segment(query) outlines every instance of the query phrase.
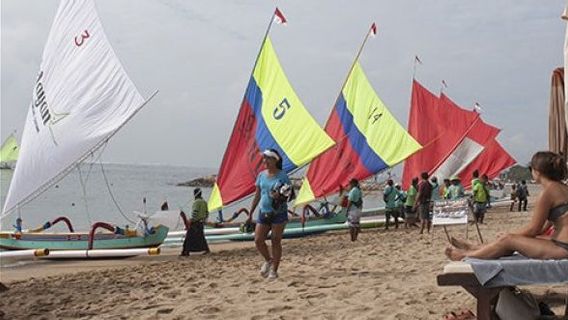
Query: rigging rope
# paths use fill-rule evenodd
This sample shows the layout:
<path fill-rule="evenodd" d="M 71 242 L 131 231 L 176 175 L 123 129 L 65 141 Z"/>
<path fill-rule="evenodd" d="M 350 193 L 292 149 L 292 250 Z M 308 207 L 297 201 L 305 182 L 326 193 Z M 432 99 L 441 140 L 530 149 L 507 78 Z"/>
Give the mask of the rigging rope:
<path fill-rule="evenodd" d="M 113 202 L 120 213 L 124 219 L 136 226 L 137 223 L 126 216 L 120 207 L 110 187 L 110 185 L 104 169 L 103 163 L 99 161 L 101 168 L 101 169 L 107 188 Z"/>
<path fill-rule="evenodd" d="M 76 168 L 77 168 L 79 176 L 79 180 L 81 185 L 83 196 L 87 218 L 90 226 L 91 224 L 92 226 L 92 218 L 91 218 L 89 210 L 87 197 L 86 192 L 86 187 L 85 182 L 83 179 L 82 173 L 80 168 L 80 164 L 77 164 Z"/>

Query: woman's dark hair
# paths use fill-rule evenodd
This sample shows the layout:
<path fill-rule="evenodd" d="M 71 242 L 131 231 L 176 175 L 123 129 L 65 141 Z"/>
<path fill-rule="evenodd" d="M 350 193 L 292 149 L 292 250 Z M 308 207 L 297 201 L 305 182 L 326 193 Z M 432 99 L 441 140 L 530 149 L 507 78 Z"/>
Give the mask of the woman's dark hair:
<path fill-rule="evenodd" d="M 473 173 L 472 176 L 473 174 L 473 178 L 478 178 L 479 176 L 479 170 L 476 169 Z"/>
<path fill-rule="evenodd" d="M 359 187 L 359 182 L 356 178 L 352 178 L 349 183 L 351 184 L 349 185 L 352 185 L 356 187 Z"/>
<path fill-rule="evenodd" d="M 413 178 L 411 184 L 415 187 L 417 187 L 419 181 L 418 177 L 414 177 L 416 178 Z"/>
<path fill-rule="evenodd" d="M 283 168 L 283 162 L 282 157 L 278 151 L 274 149 L 271 148 L 267 150 L 269 150 L 277 154 L 279 159 L 276 162 L 276 167 L 280 170 L 284 169 Z"/>
<path fill-rule="evenodd" d="M 531 161 L 530 166 L 531 168 L 536 170 L 549 179 L 555 181 L 561 181 L 567 178 L 568 172 L 567 164 L 562 156 L 553 152 L 547 151 L 541 151 L 534 154 Z"/>

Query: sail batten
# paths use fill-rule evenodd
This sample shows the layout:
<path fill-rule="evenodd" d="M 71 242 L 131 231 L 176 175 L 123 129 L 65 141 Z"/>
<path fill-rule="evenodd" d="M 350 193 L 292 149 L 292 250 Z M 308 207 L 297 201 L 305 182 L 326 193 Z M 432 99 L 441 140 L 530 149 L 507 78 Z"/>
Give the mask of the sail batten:
<path fill-rule="evenodd" d="M 146 102 L 126 73 L 106 37 L 92 0 L 62 1 L 56 14 L 43 54 L 39 72 L 32 93 L 32 99 L 22 137 L 20 157 L 7 196 L 2 215 L 4 217 L 16 208 L 32 200 L 66 175 L 79 163 L 83 161 L 101 147 L 143 107 Z"/>

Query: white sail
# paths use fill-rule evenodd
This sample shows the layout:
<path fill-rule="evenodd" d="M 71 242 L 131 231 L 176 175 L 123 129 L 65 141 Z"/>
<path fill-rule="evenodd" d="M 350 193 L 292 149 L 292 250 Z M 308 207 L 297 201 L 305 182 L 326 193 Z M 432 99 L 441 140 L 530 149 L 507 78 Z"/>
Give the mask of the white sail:
<path fill-rule="evenodd" d="M 24 128 L 18 162 L 6 199 L 2 215 L 4 216 L 17 207 L 32 199 L 53 183 L 64 176 L 70 168 L 88 156 L 91 152 L 99 147 L 136 113 L 143 104 L 144 100 L 122 67 L 106 37 L 96 12 L 94 3 L 90 0 L 63 0 L 60 4 L 43 53 L 40 69 L 33 89 L 32 100 Z"/>

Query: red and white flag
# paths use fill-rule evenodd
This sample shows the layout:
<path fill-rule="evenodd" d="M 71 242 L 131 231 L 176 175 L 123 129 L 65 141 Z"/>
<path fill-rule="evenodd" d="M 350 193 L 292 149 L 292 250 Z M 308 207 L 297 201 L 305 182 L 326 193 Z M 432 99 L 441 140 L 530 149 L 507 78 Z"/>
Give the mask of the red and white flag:
<path fill-rule="evenodd" d="M 373 23 L 370 28 L 370 32 L 369 30 L 370 35 L 374 37 L 375 36 L 377 35 L 377 28 L 376 23 Z"/>
<path fill-rule="evenodd" d="M 475 102 L 474 105 L 473 111 L 477 112 L 478 113 L 482 113 L 483 109 L 478 102 Z"/>
<path fill-rule="evenodd" d="M 287 20 L 280 10 L 277 8 L 275 9 L 274 18 L 274 22 L 278 24 L 286 25 L 287 24 Z"/>

